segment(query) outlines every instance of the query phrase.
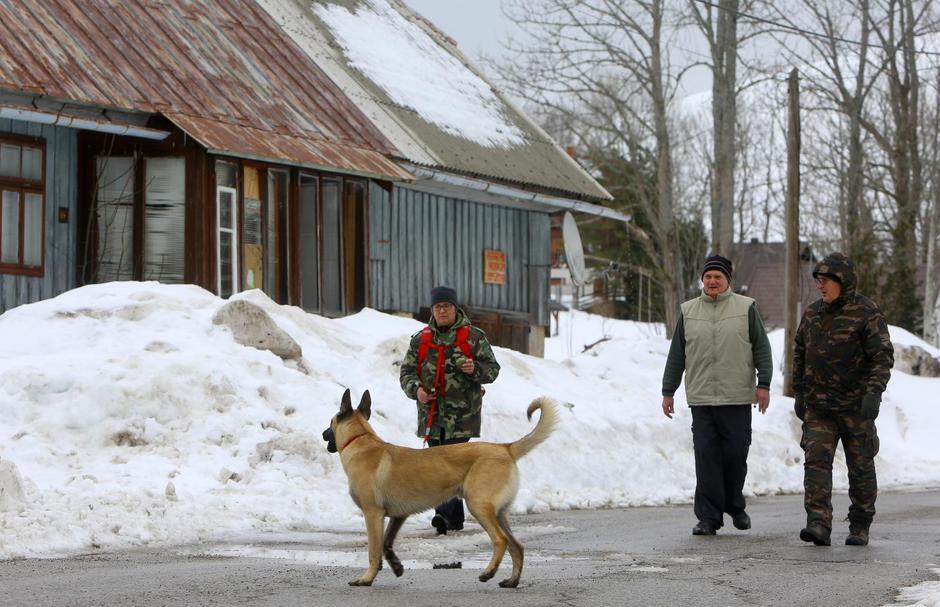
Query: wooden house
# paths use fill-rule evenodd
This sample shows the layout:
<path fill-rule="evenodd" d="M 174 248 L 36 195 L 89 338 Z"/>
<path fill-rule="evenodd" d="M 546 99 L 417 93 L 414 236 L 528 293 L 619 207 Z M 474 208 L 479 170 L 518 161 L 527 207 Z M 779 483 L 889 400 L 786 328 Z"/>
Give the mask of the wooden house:
<path fill-rule="evenodd" d="M 564 209 L 621 217 L 596 203 L 609 199 L 607 193 L 535 125 L 486 82 L 446 38 L 396 0 L 297 1 L 293 0 L 4 0 L 0 12 L 0 311 L 54 296 L 81 285 L 118 279 L 197 284 L 225 298 L 244 289 L 262 289 L 272 300 L 329 316 L 349 315 L 365 307 L 423 315 L 431 286 L 449 283 L 496 343 L 539 354 L 548 319 L 549 213 Z M 364 24 L 375 32 L 371 46 L 455 62 L 445 68 L 482 90 L 484 119 L 472 104 L 442 120 L 427 104 L 402 104 L 393 82 L 402 62 L 363 60 L 363 43 L 354 39 Z M 449 79 L 434 90 L 439 106 L 458 99 Z M 406 74 L 402 81 L 414 100 L 423 88 Z"/>

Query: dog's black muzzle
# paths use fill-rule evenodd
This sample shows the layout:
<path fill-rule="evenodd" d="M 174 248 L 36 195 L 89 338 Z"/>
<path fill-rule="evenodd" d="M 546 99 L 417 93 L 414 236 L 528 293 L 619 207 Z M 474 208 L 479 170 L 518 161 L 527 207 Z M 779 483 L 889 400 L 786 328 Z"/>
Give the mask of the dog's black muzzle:
<path fill-rule="evenodd" d="M 330 426 L 327 429 L 323 431 L 322 436 L 323 440 L 327 442 L 327 451 L 330 453 L 336 453 L 337 449 L 334 432 Z"/>

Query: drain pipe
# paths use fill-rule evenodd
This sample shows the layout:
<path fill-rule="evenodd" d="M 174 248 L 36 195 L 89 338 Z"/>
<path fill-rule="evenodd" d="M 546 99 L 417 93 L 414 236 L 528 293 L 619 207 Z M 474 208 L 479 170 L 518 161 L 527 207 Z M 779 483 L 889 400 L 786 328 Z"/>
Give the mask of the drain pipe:
<path fill-rule="evenodd" d="M 32 122 L 119 135 L 124 135 L 154 140 L 165 140 L 171 132 L 161 130 L 106 121 L 67 115 L 55 112 L 47 112 L 35 110 L 28 110 L 10 106 L 0 106 L 0 118 Z"/>

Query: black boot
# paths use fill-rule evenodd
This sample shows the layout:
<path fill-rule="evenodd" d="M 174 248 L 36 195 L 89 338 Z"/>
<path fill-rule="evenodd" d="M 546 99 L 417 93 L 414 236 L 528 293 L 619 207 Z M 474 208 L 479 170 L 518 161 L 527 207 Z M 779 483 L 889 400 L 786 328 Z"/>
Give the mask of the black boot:
<path fill-rule="evenodd" d="M 742 511 L 732 516 L 732 521 L 734 527 L 740 530 L 747 530 L 751 528 L 751 520 L 749 516 L 745 511 Z"/>
<path fill-rule="evenodd" d="M 692 534 L 695 535 L 716 535 L 716 527 L 711 523 L 707 521 L 699 521 L 697 525 L 693 527 Z"/>
<path fill-rule="evenodd" d="M 846 537 L 845 544 L 851 546 L 866 546 L 869 542 L 869 526 L 861 524 L 850 524 L 850 531 L 848 536 Z"/>
<path fill-rule="evenodd" d="M 831 546 L 830 531 L 818 523 L 814 523 L 801 530 L 800 535 L 800 539 L 806 542 L 811 542 L 818 546 Z"/>

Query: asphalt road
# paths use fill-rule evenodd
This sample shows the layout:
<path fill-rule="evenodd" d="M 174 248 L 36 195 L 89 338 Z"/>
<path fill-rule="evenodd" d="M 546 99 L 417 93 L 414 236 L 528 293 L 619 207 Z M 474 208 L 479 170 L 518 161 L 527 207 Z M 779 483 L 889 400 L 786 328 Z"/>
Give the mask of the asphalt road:
<path fill-rule="evenodd" d="M 877 607 L 893 602 L 897 588 L 938 578 L 930 569 L 940 566 L 940 490 L 913 490 L 880 494 L 871 545 L 862 548 L 843 545 L 848 523 L 835 524 L 832 547 L 816 547 L 799 541 L 798 532 L 804 521 L 800 496 L 776 496 L 749 500 L 754 529 L 742 533 L 728 525 L 712 538 L 691 536 L 694 519 L 690 505 L 545 513 L 513 517 L 513 529 L 526 547 L 526 565 L 519 589 L 500 589 L 495 582 L 509 573 L 508 555 L 496 579 L 485 584 L 476 580 L 489 547 L 484 533 L 471 522 L 463 532 L 436 537 L 431 529 L 404 528 L 397 547 L 407 571 L 400 579 L 384 568 L 371 588 L 352 588 L 346 585 L 362 568 L 324 564 L 360 560 L 365 544 L 364 534 L 340 534 L 325 543 L 320 534 L 296 534 L 288 538 L 256 538 L 250 545 L 202 546 L 88 555 L 65 559 L 7 561 L 0 563 L 0 606 L 152 606 L 161 605 L 290 606 L 303 605 L 416 607 L 425 605 L 486 606 L 700 605 L 717 606 L 827 605 Z M 461 569 L 432 569 L 433 562 L 462 562 Z M 844 495 L 834 497 L 836 512 L 846 512 L 848 500 Z M 266 558 L 224 557 L 226 550 L 260 555 Z"/>

